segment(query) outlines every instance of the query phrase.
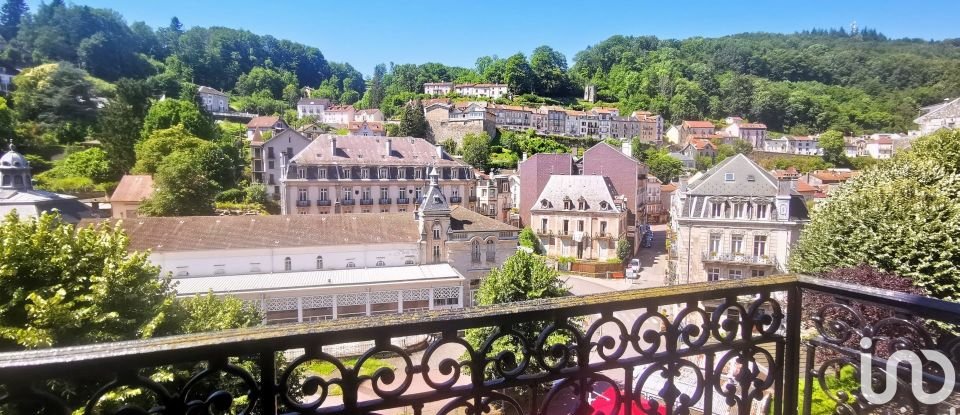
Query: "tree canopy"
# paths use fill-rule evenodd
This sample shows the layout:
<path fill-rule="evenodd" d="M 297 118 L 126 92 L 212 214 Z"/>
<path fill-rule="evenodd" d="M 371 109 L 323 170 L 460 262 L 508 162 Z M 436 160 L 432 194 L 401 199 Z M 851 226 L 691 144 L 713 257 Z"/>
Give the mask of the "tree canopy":
<path fill-rule="evenodd" d="M 463 161 L 478 169 L 485 171 L 489 167 L 491 139 L 485 132 L 479 134 L 473 133 L 466 134 L 463 138 L 460 153 L 463 157 Z"/>
<path fill-rule="evenodd" d="M 956 203 L 956 195 L 960 193 L 960 131 L 938 133 L 917 140 L 911 149 L 897 154 L 890 160 L 868 169 L 861 175 L 836 190 L 826 202 L 816 208 L 811 222 L 805 227 L 791 257 L 791 270 L 803 273 L 819 273 L 842 267 L 853 267 L 866 264 L 885 272 L 891 272 L 911 279 L 916 285 L 935 297 L 952 301 L 960 300 L 960 245 L 956 241 L 956 235 L 960 234 L 960 204 Z"/>

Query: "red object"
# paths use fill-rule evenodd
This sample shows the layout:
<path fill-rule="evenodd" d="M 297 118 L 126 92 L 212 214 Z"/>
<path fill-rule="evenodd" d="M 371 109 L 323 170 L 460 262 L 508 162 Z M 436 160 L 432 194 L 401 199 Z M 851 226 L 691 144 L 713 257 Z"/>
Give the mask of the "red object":
<path fill-rule="evenodd" d="M 614 405 L 616 400 L 617 391 L 614 387 L 609 387 L 599 396 L 593 402 L 591 406 L 593 410 L 593 415 L 624 415 L 626 412 L 625 407 L 626 403 L 621 396 L 620 410 L 617 414 L 613 414 Z M 636 415 L 646 415 L 651 408 L 649 403 L 646 399 L 640 398 L 641 406 L 638 406 L 637 401 L 631 402 L 632 408 L 631 414 Z M 657 413 L 661 415 L 666 415 L 666 408 L 661 404 L 657 409 Z"/>

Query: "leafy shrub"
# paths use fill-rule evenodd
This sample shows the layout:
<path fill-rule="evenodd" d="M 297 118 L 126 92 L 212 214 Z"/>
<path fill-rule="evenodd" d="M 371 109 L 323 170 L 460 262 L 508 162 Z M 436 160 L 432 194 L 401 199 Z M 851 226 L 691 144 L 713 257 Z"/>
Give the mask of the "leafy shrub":
<path fill-rule="evenodd" d="M 219 193 L 215 197 L 215 202 L 228 202 L 239 203 L 245 201 L 246 197 L 246 192 L 242 189 L 238 189 L 234 188 L 232 189 L 228 189 Z"/>

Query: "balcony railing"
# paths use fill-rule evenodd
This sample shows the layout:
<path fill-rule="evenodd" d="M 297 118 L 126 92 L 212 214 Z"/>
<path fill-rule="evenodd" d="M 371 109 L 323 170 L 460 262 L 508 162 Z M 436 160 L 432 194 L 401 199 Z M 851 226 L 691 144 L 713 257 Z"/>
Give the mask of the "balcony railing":
<path fill-rule="evenodd" d="M 772 266 L 778 265 L 777 264 L 775 257 L 763 255 L 758 256 L 754 255 L 749 255 L 722 253 L 716 253 L 702 252 L 702 262 L 712 262 L 749 265 Z"/>
<path fill-rule="evenodd" d="M 297 200 L 296 202 L 296 206 L 299 207 L 308 207 L 311 205 L 311 201 L 309 200 Z"/>
<path fill-rule="evenodd" d="M 380 198 L 377 202 L 381 205 L 388 205 L 392 203 L 392 199 L 390 198 Z"/>
<path fill-rule="evenodd" d="M 410 199 L 408 198 L 398 198 L 397 200 L 397 204 L 402 205 L 410 204 Z"/>
<path fill-rule="evenodd" d="M 152 339 L 0 354 L 0 404 L 18 413 L 102 413 L 94 408 L 123 407 L 123 413 L 154 413 L 173 414 L 223 412 L 272 414 L 439 413 L 481 413 L 473 408 L 497 409 L 485 412 L 528 414 L 595 413 L 590 407 L 605 406 L 603 413 L 650 414 L 664 413 L 809 414 L 815 381 L 828 388 L 835 382 L 825 382 L 843 367 L 859 368 L 861 354 L 870 354 L 873 379 L 882 379 L 890 351 L 946 350 L 945 357 L 957 366 L 956 337 L 932 334 L 929 321 L 952 322 L 960 320 L 960 304 L 913 295 L 804 277 L 777 276 L 761 278 L 683 285 L 463 309 L 450 309 L 279 325 Z M 883 408 L 892 413 L 946 413 L 947 406 L 925 405 L 909 394 L 911 380 L 923 379 L 925 391 L 938 391 L 946 382 L 935 364 L 909 368 L 889 372 L 900 382 L 895 401 Z M 841 401 L 842 413 L 873 413 L 877 408 L 853 385 L 854 390 L 828 390 L 822 399 Z M 368 341 L 370 346 L 356 361 L 333 355 L 339 343 Z M 426 349 L 409 350 L 396 345 L 392 339 L 428 335 Z M 473 345 L 457 335 L 464 330 L 477 330 Z M 492 349 L 497 340 L 512 342 L 517 348 Z M 801 324 L 808 322 L 812 338 L 801 340 Z M 318 374 L 311 367 L 324 364 L 338 369 Z M 873 346 L 861 350 L 858 345 L 868 336 Z M 283 358 L 283 351 L 298 350 L 303 354 Z M 330 394 L 333 384 L 343 394 Z"/>
<path fill-rule="evenodd" d="M 360 199 L 360 205 L 373 205 L 374 200 L 372 199 Z"/>
<path fill-rule="evenodd" d="M 469 202 L 476 202 L 477 200 L 477 196 L 473 195 L 469 195 L 468 198 Z"/>
<path fill-rule="evenodd" d="M 462 201 L 462 197 L 458 196 L 451 196 L 450 198 L 450 202 L 453 203 L 461 203 Z"/>
<path fill-rule="evenodd" d="M 340 203 L 342 204 L 340 205 L 350 206 L 354 205 L 356 201 L 355 199 L 341 199 Z"/>
<path fill-rule="evenodd" d="M 330 200 L 317 200 L 317 206 L 330 206 L 332 205 L 332 201 Z"/>

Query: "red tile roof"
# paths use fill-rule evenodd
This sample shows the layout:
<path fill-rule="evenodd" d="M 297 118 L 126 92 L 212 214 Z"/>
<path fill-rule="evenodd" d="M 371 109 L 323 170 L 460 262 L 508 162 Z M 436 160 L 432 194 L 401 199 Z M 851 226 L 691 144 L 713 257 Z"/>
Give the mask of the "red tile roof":
<path fill-rule="evenodd" d="M 694 146 L 697 150 L 701 150 L 705 149 L 709 144 L 710 147 L 714 147 L 713 146 L 709 139 L 697 138 L 691 138 L 689 141 L 690 144 Z"/>
<path fill-rule="evenodd" d="M 672 192 L 676 190 L 677 188 L 678 187 L 672 184 L 664 184 L 662 185 L 661 186 L 661 192 Z"/>
<path fill-rule="evenodd" d="M 247 128 L 271 128 L 280 120 L 280 116 L 259 116 L 254 118 L 247 124 Z"/>
<path fill-rule="evenodd" d="M 683 121 L 683 123 L 686 127 L 693 128 L 715 128 L 714 124 L 709 121 Z"/>
<path fill-rule="evenodd" d="M 365 124 L 369 130 L 373 131 L 382 132 L 384 128 L 383 124 L 379 122 L 369 122 L 363 121 L 365 122 L 350 122 L 348 128 L 350 132 L 361 130 Z"/>

